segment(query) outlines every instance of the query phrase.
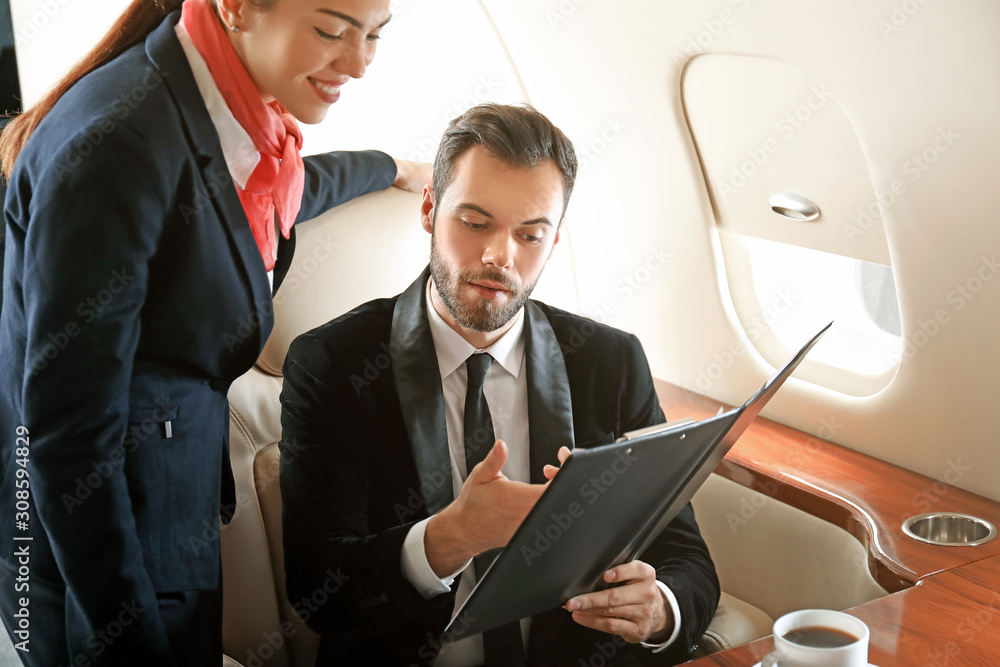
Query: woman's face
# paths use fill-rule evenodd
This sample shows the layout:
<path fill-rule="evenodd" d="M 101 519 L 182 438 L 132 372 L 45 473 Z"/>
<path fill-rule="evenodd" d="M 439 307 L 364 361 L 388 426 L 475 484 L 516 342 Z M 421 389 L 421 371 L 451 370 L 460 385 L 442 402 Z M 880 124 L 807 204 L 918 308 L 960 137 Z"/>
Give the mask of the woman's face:
<path fill-rule="evenodd" d="M 267 102 L 277 100 L 302 123 L 313 124 L 322 121 L 329 107 L 339 99 L 342 86 L 352 78 L 361 78 L 374 57 L 379 34 L 390 17 L 389 0 L 275 0 L 263 12 L 244 0 L 221 0 L 222 15 L 228 25 L 238 26 L 239 32 L 228 32 L 234 48 Z"/>

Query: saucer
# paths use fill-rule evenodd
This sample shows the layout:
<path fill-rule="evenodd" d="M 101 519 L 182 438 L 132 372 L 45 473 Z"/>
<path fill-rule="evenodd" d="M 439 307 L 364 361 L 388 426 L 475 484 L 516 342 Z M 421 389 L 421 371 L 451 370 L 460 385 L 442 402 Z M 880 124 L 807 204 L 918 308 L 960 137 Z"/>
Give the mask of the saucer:
<path fill-rule="evenodd" d="M 762 661 L 758 661 L 758 662 L 751 666 L 754 667 L 761 667 L 762 663 Z M 877 666 L 871 663 L 867 663 L 869 667 L 877 667 Z M 780 667 L 780 663 L 779 663 L 777 667 Z"/>

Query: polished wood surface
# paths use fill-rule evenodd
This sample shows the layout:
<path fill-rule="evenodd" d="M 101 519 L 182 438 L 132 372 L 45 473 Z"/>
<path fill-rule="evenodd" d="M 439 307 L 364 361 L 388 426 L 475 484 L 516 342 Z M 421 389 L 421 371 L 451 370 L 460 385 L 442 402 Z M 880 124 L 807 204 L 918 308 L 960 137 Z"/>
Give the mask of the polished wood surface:
<path fill-rule="evenodd" d="M 848 611 L 865 622 L 870 627 L 869 662 L 880 667 L 995 667 L 1000 665 L 1000 557 L 994 557 L 929 576 L 913 587 L 861 605 Z M 772 638 L 766 638 L 688 663 L 693 667 L 750 667 L 774 648 Z"/>
<path fill-rule="evenodd" d="M 756 419 L 715 471 L 719 474 L 848 530 L 867 547 L 872 575 L 890 594 L 847 611 L 866 622 L 871 630 L 869 661 L 879 667 L 1000 667 L 1000 538 L 977 547 L 942 547 L 922 543 L 903 535 L 901 524 L 906 517 L 934 510 L 973 514 L 1000 526 L 1000 503 L 763 418 Z M 662 407 L 670 419 L 689 417 L 700 419 L 717 413 L 724 404 L 659 380 L 656 384 Z M 774 648 L 769 637 L 688 663 L 698 667 L 750 667 Z"/>
<path fill-rule="evenodd" d="M 908 588 L 927 575 L 1000 554 L 1000 538 L 976 547 L 942 547 L 919 542 L 903 534 L 902 522 L 910 516 L 935 511 L 959 512 L 979 516 L 1000 527 L 1000 503 L 763 418 L 758 416 L 716 470 L 718 474 L 843 528 L 859 539 L 869 551 L 869 566 L 877 582 L 890 592 Z M 664 411 L 670 419 L 689 417 L 700 419 L 715 414 L 724 404 L 658 380 L 656 388 Z"/>

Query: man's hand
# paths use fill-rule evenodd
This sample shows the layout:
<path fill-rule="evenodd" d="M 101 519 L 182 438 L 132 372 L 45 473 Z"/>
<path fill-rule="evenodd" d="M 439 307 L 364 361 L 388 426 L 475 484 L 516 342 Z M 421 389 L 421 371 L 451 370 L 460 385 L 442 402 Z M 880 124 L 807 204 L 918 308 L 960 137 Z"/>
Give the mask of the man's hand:
<path fill-rule="evenodd" d="M 555 476 L 572 453 L 568 447 L 562 446 L 558 451 L 557 455 L 560 465 L 557 466 L 546 464 L 543 469 L 543 473 L 546 478 L 551 481 Z"/>
<path fill-rule="evenodd" d="M 427 560 L 433 571 L 440 577 L 452 573 L 473 557 L 492 548 L 505 546 L 546 487 L 542 484 L 527 484 L 509 480 L 501 471 L 509 453 L 503 440 L 497 440 L 487 457 L 472 470 L 465 482 L 457 499 L 431 519 L 426 526 L 424 543 Z"/>
<path fill-rule="evenodd" d="M 619 636 L 633 644 L 641 642 L 661 643 L 671 636 L 675 620 L 662 593 L 656 583 L 654 568 L 649 564 L 636 560 L 621 565 L 606 572 L 603 579 L 608 582 L 623 582 L 619 586 L 575 597 L 568 601 L 564 608 L 572 612 L 573 620 L 583 626 Z"/>
<path fill-rule="evenodd" d="M 397 174 L 392 186 L 411 192 L 421 193 L 425 185 L 432 184 L 433 165 L 430 163 L 409 161 L 393 158 L 396 164 Z"/>

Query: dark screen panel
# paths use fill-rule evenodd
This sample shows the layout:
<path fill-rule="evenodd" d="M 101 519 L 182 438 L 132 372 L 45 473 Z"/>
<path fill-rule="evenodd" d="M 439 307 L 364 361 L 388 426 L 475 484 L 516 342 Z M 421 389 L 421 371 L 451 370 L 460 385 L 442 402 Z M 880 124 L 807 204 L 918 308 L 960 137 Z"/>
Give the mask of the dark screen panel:
<path fill-rule="evenodd" d="M 21 110 L 20 101 L 21 96 L 14 45 L 14 39 L 10 11 L 9 0 L 0 0 L 0 113 L 5 117 L 0 121 L 0 125 L 7 122 L 7 114 L 12 112 L 16 113 Z"/>

